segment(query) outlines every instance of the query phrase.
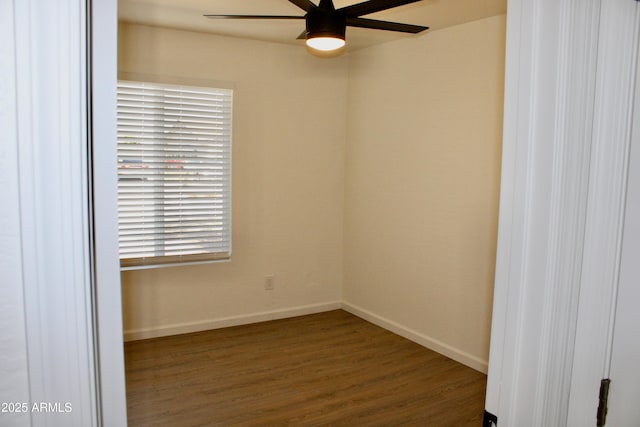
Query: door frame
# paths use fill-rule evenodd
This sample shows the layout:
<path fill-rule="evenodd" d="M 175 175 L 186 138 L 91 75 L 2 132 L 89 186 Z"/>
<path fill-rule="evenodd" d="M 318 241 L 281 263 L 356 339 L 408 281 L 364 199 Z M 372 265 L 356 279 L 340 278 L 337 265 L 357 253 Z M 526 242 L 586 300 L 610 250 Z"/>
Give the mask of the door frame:
<path fill-rule="evenodd" d="M 4 18 L 13 48 L 6 62 L 15 81 L 8 84 L 15 102 L 15 139 L 9 141 L 10 153 L 16 152 L 18 204 L 7 206 L 7 211 L 19 218 L 16 234 L 19 247 L 16 258 L 21 274 L 15 281 L 24 294 L 25 349 L 15 349 L 16 354 L 26 354 L 26 377 L 29 404 L 40 402 L 59 405 L 56 411 L 26 411 L 20 425 L 45 426 L 123 426 L 127 424 L 119 263 L 117 245 L 117 187 L 115 146 L 117 55 L 117 0 L 60 0 L 55 2 L 4 0 L 3 9 L 13 12 Z M 7 160 L 4 151 L 0 149 L 0 160 Z"/>
<path fill-rule="evenodd" d="M 498 244 L 486 410 L 498 417 L 499 425 L 594 425 L 600 379 L 604 376 L 617 285 L 631 125 L 630 117 L 636 61 L 639 5 L 635 0 L 592 0 L 579 2 L 568 0 L 510 0 L 508 4 L 503 160 Z"/>
<path fill-rule="evenodd" d="M 612 380 L 609 388 L 607 421 L 614 425 L 640 425 L 640 412 L 637 403 L 640 392 L 640 373 L 637 369 L 637 362 L 640 355 L 640 343 L 637 339 L 637 326 L 639 318 L 637 307 L 637 303 L 640 298 L 640 289 L 637 285 L 637 279 L 640 274 L 640 265 L 637 261 L 640 253 L 640 92 L 640 68 L 637 68 L 635 78 L 636 84 L 633 109 L 631 146 L 628 170 L 628 183 L 623 234 L 622 250 L 620 256 L 620 276 L 615 308 L 614 325 L 610 352 L 608 377 Z"/>
<path fill-rule="evenodd" d="M 95 314 L 94 340 L 98 350 L 98 371 L 100 398 L 99 402 L 101 421 L 104 426 L 127 426 L 123 326 L 121 282 L 118 239 L 117 178 L 117 65 L 118 17 L 116 0 L 85 0 L 90 6 L 90 88 L 91 104 L 90 117 L 91 123 L 90 156 L 92 223 L 92 264 L 94 293 L 93 310 Z"/>

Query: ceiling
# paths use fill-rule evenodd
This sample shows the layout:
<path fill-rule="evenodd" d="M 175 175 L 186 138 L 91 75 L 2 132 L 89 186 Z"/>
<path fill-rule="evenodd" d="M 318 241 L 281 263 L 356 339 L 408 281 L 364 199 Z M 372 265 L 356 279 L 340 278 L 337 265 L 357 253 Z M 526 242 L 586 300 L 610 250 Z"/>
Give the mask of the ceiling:
<path fill-rule="evenodd" d="M 215 14 L 301 15 L 305 12 L 286 0 L 118 0 L 119 17 L 121 21 L 237 37 L 282 43 L 303 45 L 304 42 L 295 38 L 304 30 L 304 20 L 215 20 L 202 17 L 204 13 Z M 431 28 L 425 34 L 439 29 L 505 13 L 507 0 L 422 0 L 422 1 L 366 16 L 368 18 L 428 26 Z M 348 27 L 347 32 L 347 49 L 354 50 L 403 38 L 414 38 L 422 35 L 411 35 L 392 32 Z M 333 0 L 336 8 L 358 3 L 364 0 Z"/>

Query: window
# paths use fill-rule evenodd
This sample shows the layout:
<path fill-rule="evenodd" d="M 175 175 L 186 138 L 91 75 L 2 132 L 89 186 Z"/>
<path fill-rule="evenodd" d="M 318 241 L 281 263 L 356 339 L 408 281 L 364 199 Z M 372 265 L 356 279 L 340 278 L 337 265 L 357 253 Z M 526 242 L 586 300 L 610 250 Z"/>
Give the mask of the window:
<path fill-rule="evenodd" d="M 118 84 L 117 97 L 118 178 L 119 246 L 121 264 L 123 268 L 225 259 L 231 256 L 231 184 L 232 90 L 195 87 L 121 80 Z"/>

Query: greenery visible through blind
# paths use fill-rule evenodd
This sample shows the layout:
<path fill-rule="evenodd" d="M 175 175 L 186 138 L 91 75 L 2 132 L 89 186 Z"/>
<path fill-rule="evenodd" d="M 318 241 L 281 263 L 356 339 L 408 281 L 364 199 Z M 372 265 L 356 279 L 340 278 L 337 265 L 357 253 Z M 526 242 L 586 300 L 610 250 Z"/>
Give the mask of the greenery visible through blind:
<path fill-rule="evenodd" d="M 229 258 L 231 253 L 231 182 L 232 90 L 181 86 L 119 80 L 117 97 L 119 248 L 122 267 L 157 265 Z"/>

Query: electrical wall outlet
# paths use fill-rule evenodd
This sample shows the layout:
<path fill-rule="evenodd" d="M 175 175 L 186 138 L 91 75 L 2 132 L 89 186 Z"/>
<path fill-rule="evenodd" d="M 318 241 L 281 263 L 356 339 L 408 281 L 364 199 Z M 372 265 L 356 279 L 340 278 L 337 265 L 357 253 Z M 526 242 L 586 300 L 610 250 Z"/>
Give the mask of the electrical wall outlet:
<path fill-rule="evenodd" d="M 264 288 L 266 290 L 273 290 L 275 286 L 275 276 L 273 275 L 267 275 L 266 277 L 265 275 Z"/>

